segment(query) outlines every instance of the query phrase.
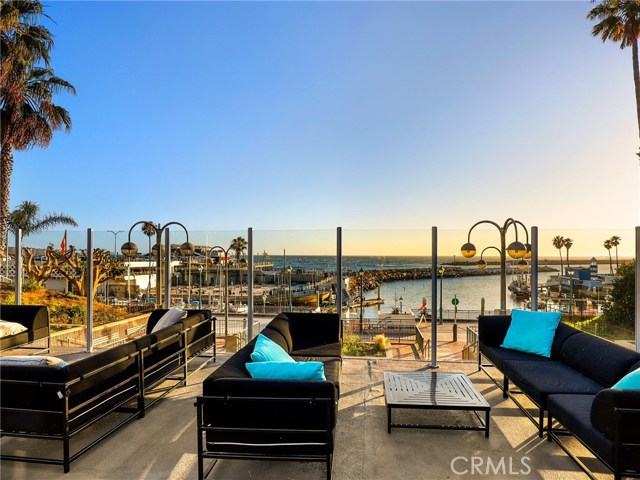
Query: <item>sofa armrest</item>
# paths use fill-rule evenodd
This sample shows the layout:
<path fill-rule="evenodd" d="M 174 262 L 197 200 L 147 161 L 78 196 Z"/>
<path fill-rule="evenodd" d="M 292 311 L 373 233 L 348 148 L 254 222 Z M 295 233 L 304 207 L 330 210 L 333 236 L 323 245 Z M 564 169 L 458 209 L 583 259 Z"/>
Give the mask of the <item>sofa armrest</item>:
<path fill-rule="evenodd" d="M 591 410 L 591 423 L 608 438 L 615 441 L 617 433 L 623 441 L 634 441 L 640 443 L 640 390 L 626 390 L 609 388 L 601 391 L 595 396 Z"/>
<path fill-rule="evenodd" d="M 500 346 L 503 342 L 511 322 L 511 316 L 503 316 L 505 315 L 493 316 L 482 315 L 478 317 L 478 335 L 480 343 L 489 346 Z"/>

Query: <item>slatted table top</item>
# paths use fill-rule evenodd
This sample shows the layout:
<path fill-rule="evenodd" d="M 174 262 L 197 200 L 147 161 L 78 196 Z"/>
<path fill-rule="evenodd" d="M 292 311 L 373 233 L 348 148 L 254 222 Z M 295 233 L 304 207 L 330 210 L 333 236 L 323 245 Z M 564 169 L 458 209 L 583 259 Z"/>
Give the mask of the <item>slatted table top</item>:
<path fill-rule="evenodd" d="M 392 372 L 386 371 L 384 375 L 385 397 L 386 404 L 390 407 L 448 409 L 461 410 L 490 409 L 490 405 L 464 373 L 449 373 L 436 371 L 418 372 Z"/>

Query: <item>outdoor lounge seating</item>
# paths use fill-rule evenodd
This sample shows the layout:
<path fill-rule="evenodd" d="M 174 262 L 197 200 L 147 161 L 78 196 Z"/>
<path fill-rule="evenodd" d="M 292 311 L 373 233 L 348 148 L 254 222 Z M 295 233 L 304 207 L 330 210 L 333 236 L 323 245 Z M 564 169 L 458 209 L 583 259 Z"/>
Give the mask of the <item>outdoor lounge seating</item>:
<path fill-rule="evenodd" d="M 0 308 L 0 318 L 5 321 L 15 322 L 21 324 L 28 330 L 12 335 L 0 337 L 0 351 L 17 348 L 33 349 L 40 351 L 49 351 L 50 347 L 49 332 L 49 315 L 47 307 L 43 306 L 23 305 L 3 305 Z M 39 340 L 43 340 L 43 345 L 30 345 Z"/>
<path fill-rule="evenodd" d="M 150 316 L 147 327 L 149 333 L 139 339 L 92 354 L 68 364 L 53 357 L 0 358 L 0 436 L 57 440 L 63 443 L 62 459 L 52 458 L 36 458 L 21 454 L 10 455 L 4 449 L 1 456 L 3 460 L 23 461 L 63 465 L 65 473 L 69 471 L 71 462 L 135 417 L 143 418 L 146 409 L 170 391 L 186 382 L 187 364 L 193 357 L 215 344 L 214 320 L 208 311 L 188 311 L 188 317 L 155 332 L 150 331 L 165 311 L 156 309 Z M 70 439 L 112 412 L 119 413 L 107 432 L 71 454 Z M 174 380 L 168 387 L 158 386 L 166 380 Z M 183 373 L 177 377 L 169 377 L 175 373 Z M 211 358 L 215 358 L 215 347 Z"/>
<path fill-rule="evenodd" d="M 326 462 L 328 480 L 331 476 L 340 377 L 342 365 L 340 320 L 336 314 L 280 313 L 263 329 L 262 334 L 277 343 L 297 362 L 318 361 L 323 363 L 326 380 L 268 380 L 252 378 L 245 365 L 250 362 L 256 339 L 237 352 L 203 382 L 203 395 L 197 398 L 198 452 L 198 478 L 204 479 L 216 463 L 214 461 L 205 474 L 204 459 L 240 459 L 313 461 Z"/>
<path fill-rule="evenodd" d="M 511 398 L 539 428 L 539 435 L 543 435 L 544 411 L 548 411 L 548 428 L 550 439 L 556 440 L 567 453 L 587 472 L 586 468 L 557 438 L 560 433 L 571 433 L 614 472 L 615 477 L 628 476 L 640 477 L 640 391 L 612 388 L 622 377 L 640 367 L 640 354 L 624 347 L 561 323 L 557 326 L 549 358 L 500 347 L 511 322 L 511 316 L 480 316 L 478 329 L 480 346 L 479 367 L 493 379 L 482 362 L 483 354 L 504 375 L 502 384 L 503 396 Z M 539 408 L 539 415 L 537 420 L 526 411 L 510 390 L 511 382 Z M 561 430 L 553 427 L 553 419 L 558 420 L 565 429 Z"/>

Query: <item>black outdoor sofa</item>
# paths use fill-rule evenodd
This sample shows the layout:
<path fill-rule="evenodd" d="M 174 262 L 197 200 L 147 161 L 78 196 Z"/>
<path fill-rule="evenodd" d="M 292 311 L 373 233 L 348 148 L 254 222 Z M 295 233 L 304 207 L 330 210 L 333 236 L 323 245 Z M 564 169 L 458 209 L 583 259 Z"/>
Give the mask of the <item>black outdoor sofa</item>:
<path fill-rule="evenodd" d="M 556 441 L 571 458 L 586 472 L 591 475 L 588 468 L 566 446 L 559 437 L 570 433 L 576 438 L 612 471 L 616 480 L 625 477 L 640 478 L 640 390 L 624 390 L 611 387 L 628 373 L 640 368 L 640 354 L 622 346 L 574 328 L 562 322 L 557 326 L 549 358 L 500 347 L 511 322 L 511 316 L 480 316 L 478 328 L 479 342 L 479 368 L 501 387 L 505 398 L 510 397 L 527 416 L 538 426 L 541 438 L 544 430 L 544 411 L 548 412 L 548 439 Z M 537 419 L 529 413 L 518 400 L 514 393 L 524 393 L 540 411 Z M 503 374 L 502 382 L 494 378 L 487 369 L 490 365 L 483 364 L 483 355 Z M 518 388 L 519 392 L 510 391 L 510 382 Z M 563 428 L 553 424 L 556 419 Z"/>
<path fill-rule="evenodd" d="M 198 478 L 203 479 L 210 473 L 218 459 L 288 460 L 326 462 L 327 478 L 331 479 L 331 474 L 342 359 L 342 349 L 340 320 L 338 314 L 280 313 L 262 330 L 262 334 L 278 344 L 297 361 L 323 361 L 326 381 L 268 380 L 251 378 L 245 364 L 250 362 L 256 339 L 238 351 L 203 382 L 203 395 L 197 398 L 198 454 Z M 204 458 L 214 459 L 205 473 Z"/>
<path fill-rule="evenodd" d="M 149 316 L 146 335 L 128 342 L 87 356 L 71 363 L 34 365 L 3 364 L 0 358 L 0 436 L 56 440 L 62 442 L 62 458 L 36 457 L 25 455 L 23 451 L 29 445 L 23 441 L 16 452 L 9 454 L 4 446 L 0 458 L 6 460 L 63 465 L 65 473 L 69 471 L 71 462 L 134 418 L 142 418 L 149 407 L 175 388 L 186 383 L 189 361 L 213 347 L 210 357 L 215 361 L 215 321 L 208 310 L 189 310 L 187 316 L 176 323 L 152 333 L 152 328 L 167 310 L 156 310 Z M 111 413 L 117 413 L 105 432 L 71 452 L 71 439 Z"/>
<path fill-rule="evenodd" d="M 4 351 L 17 348 L 26 349 L 30 349 L 49 352 L 50 346 L 50 335 L 49 316 L 48 309 L 44 306 L 22 305 L 0 305 L 0 319 L 21 324 L 28 329 L 24 332 L 2 337 L 0 339 L 0 351 Z"/>

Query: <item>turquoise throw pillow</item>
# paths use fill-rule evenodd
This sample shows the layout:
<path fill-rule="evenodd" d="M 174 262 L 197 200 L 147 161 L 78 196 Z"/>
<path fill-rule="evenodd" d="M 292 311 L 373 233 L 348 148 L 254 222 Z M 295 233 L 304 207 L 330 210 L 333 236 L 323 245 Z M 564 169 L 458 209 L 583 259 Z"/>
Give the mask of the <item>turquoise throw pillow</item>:
<path fill-rule="evenodd" d="M 247 363 L 246 367 L 252 378 L 262 379 L 285 380 L 326 380 L 324 373 L 324 367 L 322 362 L 315 362 L 311 361 L 305 362 L 278 362 L 270 361 L 268 362 L 259 362 Z"/>
<path fill-rule="evenodd" d="M 253 351 L 250 355 L 252 362 L 267 362 L 271 361 L 278 362 L 295 362 L 284 349 L 263 334 L 259 334 Z"/>
<path fill-rule="evenodd" d="M 551 349 L 556 329 L 559 323 L 561 316 L 561 312 L 544 312 L 517 310 L 513 310 L 511 322 L 501 347 L 531 353 L 549 358 L 551 355 Z"/>
<path fill-rule="evenodd" d="M 610 388 L 615 388 L 629 390 L 636 389 L 640 390 L 640 368 L 639 368 L 627 374 L 614 385 Z"/>

